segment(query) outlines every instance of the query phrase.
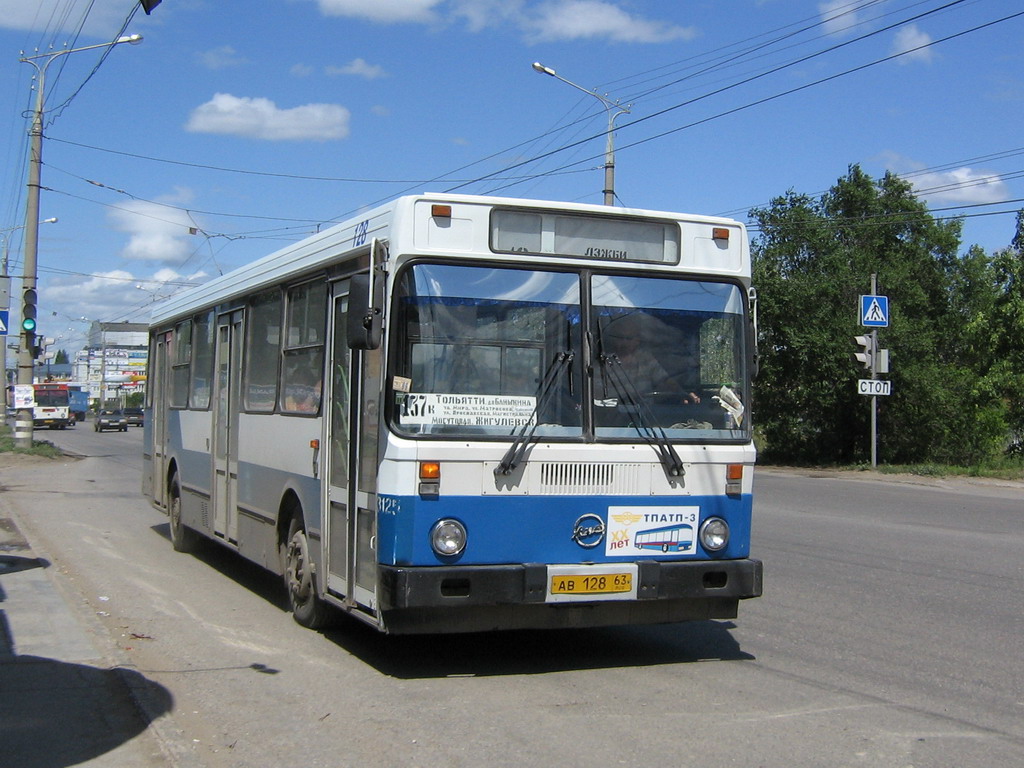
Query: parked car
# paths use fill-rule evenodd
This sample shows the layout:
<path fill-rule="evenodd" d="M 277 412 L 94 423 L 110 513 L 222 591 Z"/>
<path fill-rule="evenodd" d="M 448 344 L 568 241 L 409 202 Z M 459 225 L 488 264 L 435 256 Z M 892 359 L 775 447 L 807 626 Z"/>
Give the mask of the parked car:
<path fill-rule="evenodd" d="M 128 422 L 124 412 L 118 409 L 101 409 L 97 415 L 94 424 L 94 430 L 100 432 L 111 429 L 128 432 Z"/>
<path fill-rule="evenodd" d="M 142 427 L 144 423 L 144 412 L 142 408 L 125 408 L 124 411 L 128 426 L 135 426 Z"/>

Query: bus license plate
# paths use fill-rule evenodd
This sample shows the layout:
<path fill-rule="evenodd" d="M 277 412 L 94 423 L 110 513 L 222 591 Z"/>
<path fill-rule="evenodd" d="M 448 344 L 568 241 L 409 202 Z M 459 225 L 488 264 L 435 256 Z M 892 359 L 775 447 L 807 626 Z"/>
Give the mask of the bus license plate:
<path fill-rule="evenodd" d="M 637 565 L 618 565 L 614 566 L 548 566 L 549 580 L 547 602 L 557 602 L 628 599 L 636 597 Z"/>

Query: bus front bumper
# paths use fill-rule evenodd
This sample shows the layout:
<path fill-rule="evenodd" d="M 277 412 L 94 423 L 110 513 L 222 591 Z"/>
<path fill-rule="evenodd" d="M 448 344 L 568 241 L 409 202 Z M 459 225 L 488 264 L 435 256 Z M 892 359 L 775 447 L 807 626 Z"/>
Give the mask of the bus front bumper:
<path fill-rule="evenodd" d="M 554 628 L 663 623 L 680 621 L 736 618 L 738 601 L 762 595 L 763 565 L 758 559 L 713 561 L 638 561 L 637 599 L 595 601 L 549 602 L 547 564 L 434 567 L 380 566 L 379 607 L 387 630 L 396 633 L 485 631 L 495 629 Z"/>

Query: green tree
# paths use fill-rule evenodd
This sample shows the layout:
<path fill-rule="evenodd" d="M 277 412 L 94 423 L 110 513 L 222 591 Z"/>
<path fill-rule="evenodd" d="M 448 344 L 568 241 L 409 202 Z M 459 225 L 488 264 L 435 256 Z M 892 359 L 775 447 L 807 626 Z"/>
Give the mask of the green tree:
<path fill-rule="evenodd" d="M 996 253 L 991 264 L 992 283 L 995 287 L 996 296 L 992 304 L 986 329 L 991 350 L 991 364 L 986 371 L 986 380 L 993 397 L 1000 399 L 1006 408 L 1012 452 L 1024 456 L 1024 209 L 1018 213 L 1015 236 L 1010 247 Z"/>
<path fill-rule="evenodd" d="M 750 213 L 761 233 L 754 243 L 754 279 L 760 298 L 762 372 L 755 389 L 755 415 L 766 438 L 768 455 L 778 460 L 810 463 L 863 461 L 869 456 L 870 399 L 856 394 L 855 379 L 866 375 L 851 358 L 854 336 L 865 332 L 857 317 L 858 296 L 869 292 L 871 274 L 877 275 L 877 290 L 890 298 L 890 326 L 880 331 L 880 346 L 891 350 L 893 395 L 879 399 L 879 454 L 883 461 L 903 463 L 930 461 L 974 464 L 997 451 L 1006 427 L 1006 408 L 975 361 L 966 356 L 964 328 L 973 323 L 981 334 L 980 315 L 996 306 L 991 280 L 985 254 L 974 250 L 959 258 L 960 221 L 936 221 L 906 182 L 891 173 L 876 182 L 854 165 L 818 200 L 791 192 Z M 982 358 L 991 356 L 984 348 L 972 347 Z"/>

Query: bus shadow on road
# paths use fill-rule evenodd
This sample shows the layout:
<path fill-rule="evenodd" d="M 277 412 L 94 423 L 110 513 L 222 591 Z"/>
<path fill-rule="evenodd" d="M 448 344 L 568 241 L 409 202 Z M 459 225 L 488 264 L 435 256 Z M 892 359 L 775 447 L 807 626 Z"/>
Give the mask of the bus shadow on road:
<path fill-rule="evenodd" d="M 281 577 L 275 575 L 261 566 L 246 559 L 235 552 L 210 539 L 200 539 L 188 556 L 194 557 L 221 574 L 226 578 L 232 580 L 267 602 L 285 612 L 289 610 L 287 595 Z M 153 531 L 170 543 L 170 531 L 168 522 L 150 526 Z"/>
<path fill-rule="evenodd" d="M 521 630 L 500 632 L 428 636 L 380 637 L 366 627 L 341 628 L 324 634 L 384 674 L 403 679 L 536 674 L 591 669 L 653 666 L 715 660 L 751 660 L 752 656 L 742 651 L 730 632 L 734 625 L 730 622 L 706 621 L 654 626 L 561 630 Z"/>
<path fill-rule="evenodd" d="M 518 630 L 459 634 L 392 636 L 381 633 L 357 619 L 339 614 L 337 621 L 321 632 L 327 639 L 383 674 L 402 679 L 538 674 L 573 670 L 651 666 L 712 661 L 752 660 L 754 656 L 742 650 L 732 632 L 736 625 L 730 621 L 697 621 L 658 625 L 579 629 L 539 630 Z M 282 611 L 282 618 L 290 621 L 287 597 L 281 578 L 215 543 L 203 541 L 192 555 Z M 170 539 L 167 523 L 152 527 L 159 535 Z"/>
<path fill-rule="evenodd" d="M 656 666 L 712 661 L 752 660 L 754 656 L 743 651 L 730 631 L 736 627 L 731 621 L 699 621 L 664 625 L 562 630 L 520 630 L 479 633 L 414 636 L 386 636 L 352 618 L 342 617 L 336 626 L 323 632 L 325 636 L 383 674 L 400 679 L 408 679 L 539 674 L 594 669 Z"/>

